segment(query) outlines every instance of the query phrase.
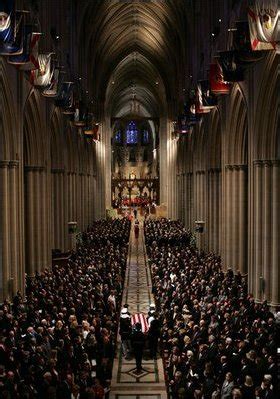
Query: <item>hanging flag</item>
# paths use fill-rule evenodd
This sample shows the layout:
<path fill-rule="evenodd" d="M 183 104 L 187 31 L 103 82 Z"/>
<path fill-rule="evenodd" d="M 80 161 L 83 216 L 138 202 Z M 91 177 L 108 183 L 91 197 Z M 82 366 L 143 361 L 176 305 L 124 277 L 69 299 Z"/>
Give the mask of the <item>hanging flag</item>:
<path fill-rule="evenodd" d="M 0 33 L 2 32 L 3 39 L 0 39 L 0 55 L 14 55 L 21 54 L 23 51 L 24 24 L 24 13 L 19 11 L 20 12 L 13 12 L 8 16 L 0 13 Z"/>
<path fill-rule="evenodd" d="M 229 94 L 231 86 L 230 83 L 224 81 L 224 79 L 222 69 L 218 62 L 216 62 L 211 64 L 210 65 L 209 80 L 212 93 L 217 95 L 222 94 Z"/>
<path fill-rule="evenodd" d="M 0 49 L 4 43 L 8 43 L 13 42 L 14 38 L 14 27 L 15 9 L 14 0 L 8 0 L 4 1 L 1 1 L 0 6 Z"/>
<path fill-rule="evenodd" d="M 225 82 L 236 82 L 243 81 L 244 79 L 244 67 L 238 63 L 238 59 L 237 52 L 233 50 L 229 50 L 231 51 L 227 51 L 219 52 L 218 61 L 222 69 L 223 74 Z"/>
<path fill-rule="evenodd" d="M 23 51 L 21 55 L 15 55 L 9 56 L 8 62 L 17 65 L 20 70 L 28 71 L 40 68 L 39 67 L 38 58 L 38 46 L 41 33 L 32 32 L 32 25 L 26 25 L 25 28 L 23 43 Z"/>
<path fill-rule="evenodd" d="M 188 119 L 188 124 L 191 126 L 193 126 L 200 121 L 200 116 L 197 112 L 196 114 L 196 87 L 193 88 L 189 90 L 189 96 L 188 100 L 185 101 L 184 106 L 184 112 Z"/>
<path fill-rule="evenodd" d="M 93 115 L 92 113 L 88 113 L 86 119 L 86 125 L 83 130 L 83 131 L 85 138 L 95 140 L 93 141 L 97 141 L 100 139 L 98 131 L 99 129 L 99 124 L 94 122 L 93 121 Z"/>
<path fill-rule="evenodd" d="M 185 134 L 190 132 L 191 126 L 189 123 L 188 116 L 187 114 L 181 114 L 178 118 L 176 125 L 176 129 L 175 127 L 176 132 L 182 134 L 180 133 Z"/>
<path fill-rule="evenodd" d="M 199 114 L 209 113 L 217 104 L 217 97 L 211 92 L 210 88 L 210 84 L 208 80 L 200 80 L 202 81 L 198 81 L 196 93 L 196 113 Z"/>
<path fill-rule="evenodd" d="M 25 63 L 26 62 L 27 52 L 28 52 L 30 36 L 32 32 L 32 25 L 26 25 L 24 26 L 23 45 L 23 50 L 21 54 L 17 55 L 10 55 L 8 58 L 8 63 L 10 63 L 16 65 L 20 65 Z"/>
<path fill-rule="evenodd" d="M 250 33 L 251 45 L 252 51 L 263 50 L 280 50 L 280 9 L 278 0 L 255 0 L 248 8 L 248 18 Z"/>
<path fill-rule="evenodd" d="M 248 21 L 236 21 L 236 28 L 233 33 L 233 48 L 236 52 L 235 56 L 238 64 L 244 67 L 249 66 L 252 62 L 256 62 L 262 59 L 265 55 L 265 51 L 253 51 L 251 47 L 249 28 Z"/>
<path fill-rule="evenodd" d="M 86 122 L 87 114 L 85 105 L 83 101 L 79 101 L 76 105 L 75 109 L 74 120 L 74 125 L 78 127 L 82 127 L 86 125 Z"/>
<path fill-rule="evenodd" d="M 63 113 L 66 114 L 73 114 L 75 111 L 73 106 L 74 104 L 74 95 L 73 90 L 74 82 L 63 82 L 60 88 L 58 96 L 55 102 L 55 105 L 59 107 L 63 108 Z"/>
<path fill-rule="evenodd" d="M 93 140 L 95 141 L 99 141 L 100 139 L 99 128 L 99 124 L 95 123 L 93 125 Z"/>
<path fill-rule="evenodd" d="M 46 54 L 39 54 L 38 59 L 39 68 L 30 72 L 30 83 L 37 87 L 45 87 L 50 85 L 52 80 L 53 70 L 51 67 L 51 55 L 54 53 L 50 53 Z"/>
<path fill-rule="evenodd" d="M 42 93 L 43 96 L 48 97 L 56 97 L 58 94 L 59 80 L 60 72 L 58 67 L 54 67 L 54 70 L 52 76 L 50 85 L 45 88 Z"/>

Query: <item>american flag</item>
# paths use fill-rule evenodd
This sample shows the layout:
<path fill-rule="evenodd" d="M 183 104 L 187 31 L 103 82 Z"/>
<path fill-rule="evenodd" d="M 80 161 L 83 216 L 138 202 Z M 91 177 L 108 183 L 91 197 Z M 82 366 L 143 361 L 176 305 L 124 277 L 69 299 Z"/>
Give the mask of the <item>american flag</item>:
<path fill-rule="evenodd" d="M 137 323 L 140 323 L 141 325 L 142 331 L 143 333 L 147 333 L 149 329 L 149 326 L 146 317 L 146 315 L 142 313 L 137 313 L 133 315 L 131 321 L 132 326 L 133 326 Z"/>

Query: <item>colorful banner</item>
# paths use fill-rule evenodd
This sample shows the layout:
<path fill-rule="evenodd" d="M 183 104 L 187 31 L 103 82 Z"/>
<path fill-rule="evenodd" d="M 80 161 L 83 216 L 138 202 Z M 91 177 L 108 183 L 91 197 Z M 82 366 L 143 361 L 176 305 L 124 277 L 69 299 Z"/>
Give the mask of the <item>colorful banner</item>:
<path fill-rule="evenodd" d="M 30 72 L 30 83 L 37 87 L 45 87 L 50 85 L 52 80 L 53 70 L 51 67 L 51 55 L 54 53 L 50 53 L 46 54 L 41 54 L 38 56 L 38 60 L 39 68 Z"/>
<path fill-rule="evenodd" d="M 74 94 L 73 92 L 74 82 L 63 82 L 60 88 L 58 96 L 55 102 L 55 105 L 59 107 L 63 108 L 63 113 L 68 114 L 73 114 L 75 111 L 73 106 L 74 104 Z"/>
<path fill-rule="evenodd" d="M 209 80 L 212 93 L 217 95 L 224 94 L 229 94 L 231 86 L 231 84 L 227 82 L 224 81 L 223 72 L 221 67 L 218 62 L 217 62 L 210 64 Z"/>
<path fill-rule="evenodd" d="M 60 73 L 59 68 L 55 67 L 53 72 L 51 81 L 50 85 L 43 90 L 42 95 L 46 97 L 57 97 L 58 94 L 59 80 Z"/>
<path fill-rule="evenodd" d="M 91 139 L 95 141 L 97 141 L 100 139 L 98 131 L 99 131 L 99 125 L 96 123 L 92 122 L 92 116 L 93 115 L 89 114 L 88 119 L 86 126 L 83 131 L 84 135 L 87 139 Z"/>
<path fill-rule="evenodd" d="M 251 45 L 252 51 L 265 50 L 280 50 L 280 8 L 278 0 L 255 0 L 252 5 L 248 9 L 248 18 L 250 33 Z"/>
<path fill-rule="evenodd" d="M 178 133 L 185 134 L 190 133 L 191 129 L 191 126 L 189 122 L 188 116 L 187 114 L 183 114 L 179 116 L 178 119 L 176 126 L 176 130 Z"/>
<path fill-rule="evenodd" d="M 15 15 L 14 0 L 7 0 L 5 1 L 1 1 L 0 4 L 0 49 L 2 45 L 2 44 L 12 42 L 14 39 L 14 21 Z"/>
<path fill-rule="evenodd" d="M 253 51 L 251 47 L 249 27 L 248 21 L 237 21 L 236 24 L 236 29 L 233 33 L 233 49 L 236 50 L 236 60 L 238 64 L 244 67 L 249 66 L 252 62 L 256 62 L 262 59 L 265 55 L 265 51 Z"/>
<path fill-rule="evenodd" d="M 19 70 L 30 71 L 39 68 L 38 57 L 38 47 L 39 41 L 41 34 L 39 33 L 32 32 L 32 25 L 26 25 L 25 28 L 23 43 L 23 51 L 21 55 L 13 55 L 9 57 L 8 62 L 17 65 L 19 68 Z"/>
<path fill-rule="evenodd" d="M 24 26 L 23 45 L 23 50 L 21 54 L 17 55 L 10 55 L 8 58 L 8 63 L 10 63 L 16 65 L 20 65 L 25 63 L 26 61 L 27 53 L 29 48 L 29 44 L 28 41 L 30 40 L 30 36 L 32 31 L 32 25 L 26 25 Z"/>
<path fill-rule="evenodd" d="M 201 80 L 203 81 L 198 81 L 196 93 L 196 113 L 199 114 L 209 113 L 217 104 L 217 98 L 212 92 L 211 93 L 209 80 Z"/>
<path fill-rule="evenodd" d="M 78 127 L 82 127 L 86 125 L 87 115 L 85 104 L 84 105 L 83 101 L 79 101 L 76 105 L 74 117 L 74 125 Z"/>
<path fill-rule="evenodd" d="M 0 14 L 0 31 L 2 34 L 3 39 L 0 39 L 0 55 L 13 55 L 22 54 L 23 50 L 24 26 L 24 12 L 15 12 L 17 13 L 12 12 L 11 16 L 3 15 L 1 20 L 1 12 Z M 8 22 L 8 27 L 6 26 Z M 2 25 L 2 32 L 1 30 Z"/>
<path fill-rule="evenodd" d="M 223 74 L 225 82 L 236 82 L 243 81 L 244 79 L 244 70 L 243 66 L 238 63 L 238 56 L 236 51 L 232 50 L 231 51 L 227 51 L 219 52 L 219 54 L 218 61 L 222 69 Z"/>

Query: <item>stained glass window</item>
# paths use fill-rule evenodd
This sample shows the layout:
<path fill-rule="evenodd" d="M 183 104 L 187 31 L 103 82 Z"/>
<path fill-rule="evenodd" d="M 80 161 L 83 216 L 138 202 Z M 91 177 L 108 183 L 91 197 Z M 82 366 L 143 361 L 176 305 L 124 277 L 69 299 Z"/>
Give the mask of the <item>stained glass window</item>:
<path fill-rule="evenodd" d="M 138 140 L 138 130 L 134 121 L 132 121 L 127 125 L 126 136 L 126 143 L 129 144 L 137 144 Z"/>

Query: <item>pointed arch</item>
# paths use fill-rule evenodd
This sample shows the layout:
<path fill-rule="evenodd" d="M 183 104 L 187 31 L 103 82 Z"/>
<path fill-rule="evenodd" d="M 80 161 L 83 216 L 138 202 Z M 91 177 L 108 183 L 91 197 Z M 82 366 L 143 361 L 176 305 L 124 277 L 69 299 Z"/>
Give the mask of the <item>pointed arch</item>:
<path fill-rule="evenodd" d="M 63 134 L 64 126 L 63 116 L 57 107 L 55 108 L 52 114 L 50 127 L 51 133 L 51 144 L 50 142 L 51 150 L 51 168 L 65 168 L 65 152 L 67 151 Z"/>
<path fill-rule="evenodd" d="M 17 122 L 16 117 L 17 113 L 15 109 L 15 105 L 13 97 L 10 89 L 10 85 L 8 81 L 7 76 L 6 66 L 3 58 L 0 58 L 0 160 L 9 160 L 17 158 L 17 141 L 16 137 L 17 129 Z"/>
<path fill-rule="evenodd" d="M 47 157 L 46 150 L 46 142 L 45 127 L 42 116 L 42 111 L 43 107 L 41 103 L 41 99 L 39 94 L 36 90 L 32 90 L 26 101 L 24 108 L 23 117 L 24 139 L 24 155 L 25 165 L 40 166 L 46 164 Z"/>
<path fill-rule="evenodd" d="M 255 159 L 280 159 L 279 148 L 280 134 L 278 129 L 279 127 L 280 99 L 279 95 L 280 89 L 280 54 L 273 54 L 266 60 L 266 64 L 264 67 L 263 79 L 261 83 L 258 98 L 256 109 L 256 114 L 254 130 L 256 133 Z"/>
<path fill-rule="evenodd" d="M 208 165 L 207 165 L 209 169 L 214 168 L 221 168 L 221 123 L 220 112 L 218 108 L 216 107 L 209 116 L 209 121 L 207 139 L 207 147 L 209 152 L 208 159 Z"/>
<path fill-rule="evenodd" d="M 248 160 L 247 158 L 248 148 L 248 130 L 247 109 L 247 105 L 241 88 L 239 84 L 235 84 L 232 90 L 230 98 L 229 117 L 228 127 L 227 132 L 227 142 L 225 152 L 225 158 L 226 164 L 247 164 Z"/>

